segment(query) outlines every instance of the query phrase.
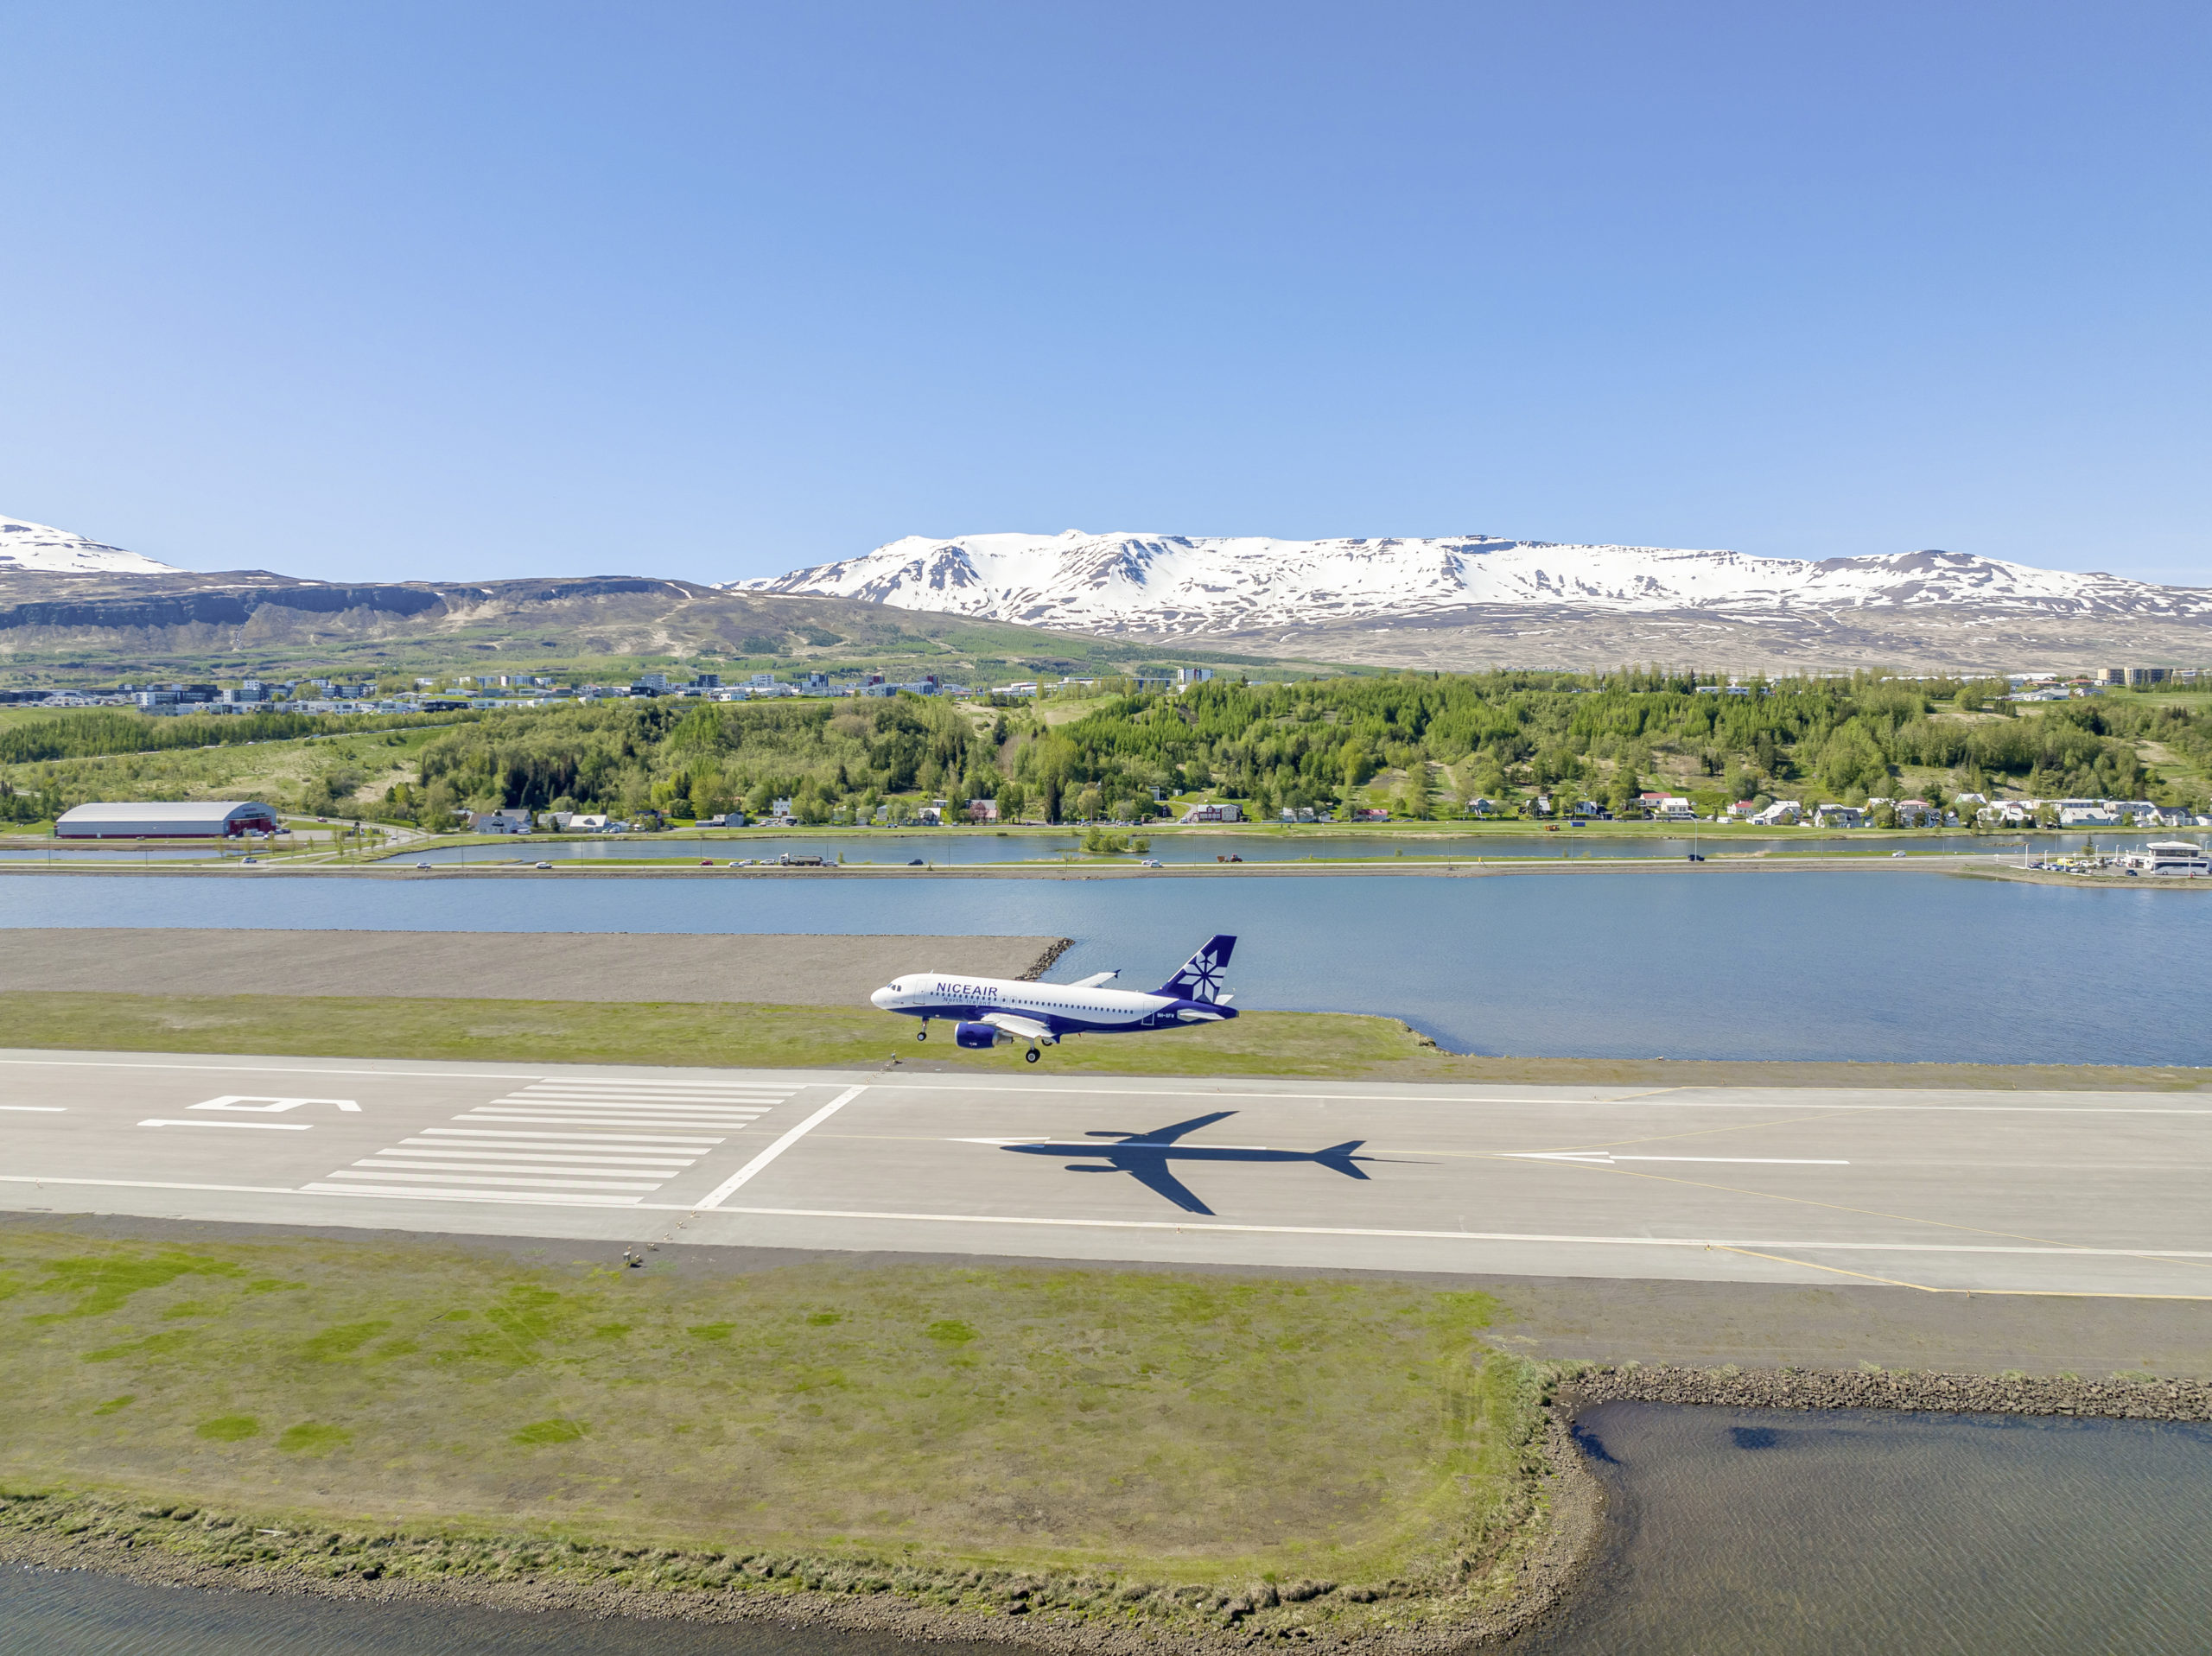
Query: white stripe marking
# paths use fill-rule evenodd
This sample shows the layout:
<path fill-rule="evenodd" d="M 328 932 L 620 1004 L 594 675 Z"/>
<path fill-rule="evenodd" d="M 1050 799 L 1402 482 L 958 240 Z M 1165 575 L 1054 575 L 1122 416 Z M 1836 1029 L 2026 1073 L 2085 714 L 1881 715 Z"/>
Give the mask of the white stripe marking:
<path fill-rule="evenodd" d="M 199 1119 L 150 1119 L 143 1120 L 137 1125 L 149 1127 L 190 1126 L 266 1130 L 303 1131 L 311 1130 L 312 1123 L 228 1120 L 202 1118 Z"/>
<path fill-rule="evenodd" d="M 845 1089 L 803 1121 L 791 1128 L 697 1204 L 700 1209 L 716 1209 L 730 1196 L 759 1174 L 811 1130 L 825 1121 L 867 1089 L 865 1085 L 855 1085 Z"/>
<path fill-rule="evenodd" d="M 382 1178 L 394 1183 L 454 1184 L 475 1183 L 493 1186 L 535 1188 L 553 1190 L 620 1190 L 652 1191 L 665 1181 L 569 1180 L 522 1177 L 483 1177 L 475 1172 L 449 1174 L 428 1171 L 401 1171 L 378 1168 L 359 1173 L 342 1169 L 326 1177 L 326 1180 Z"/>
<path fill-rule="evenodd" d="M 564 1179 L 651 1181 L 643 1184 L 620 1184 L 610 1188 L 656 1189 L 685 1170 L 656 1166 L 638 1167 L 593 1164 L 549 1165 L 530 1161 L 512 1163 L 497 1161 L 486 1163 L 401 1158 L 397 1159 L 363 1159 L 353 1164 L 353 1168 L 372 1170 L 382 1177 L 409 1177 L 410 1173 L 390 1170 L 409 1170 L 412 1172 L 439 1172 L 477 1176 L 492 1174 L 531 1176 L 524 1182 L 561 1184 Z M 341 1176 L 354 1177 L 350 1171 Z"/>
<path fill-rule="evenodd" d="M 486 1107 L 564 1110 L 594 1110 L 688 1114 L 765 1114 L 770 1107 L 735 1102 L 711 1102 L 690 1100 L 601 1100 L 514 1095 L 489 1101 Z"/>
<path fill-rule="evenodd" d="M 681 1150 L 703 1152 L 726 1141 L 720 1135 L 709 1137 L 582 1133 L 557 1133 L 518 1132 L 499 1129 L 444 1128 L 423 1129 L 423 1138 L 404 1140 L 408 1143 L 426 1142 L 433 1137 L 512 1141 L 551 1146 L 573 1144 L 656 1145 Z"/>
<path fill-rule="evenodd" d="M 603 1087 L 612 1089 L 689 1090 L 741 1091 L 788 1097 L 796 1088 L 779 1088 L 772 1082 L 765 1084 L 702 1078 L 540 1075 L 530 1082 L 535 1087 Z"/>
<path fill-rule="evenodd" d="M 419 1161 L 435 1159 L 474 1163 L 486 1160 L 519 1161 L 555 1166 L 579 1163 L 613 1166 L 683 1169 L 693 1165 L 697 1158 L 676 1152 L 634 1152 L 625 1154 L 567 1147 L 512 1146 L 458 1146 L 406 1139 L 401 1147 L 378 1150 L 378 1156 L 404 1158 Z"/>
<path fill-rule="evenodd" d="M 751 1125 L 753 1118 L 670 1116 L 653 1114 L 632 1115 L 578 1113 L 546 1114 L 531 1111 L 486 1107 L 467 1112 L 452 1119 L 456 1121 L 471 1120 L 518 1121 L 529 1123 L 666 1126 L 699 1130 L 720 1128 L 739 1129 Z"/>
<path fill-rule="evenodd" d="M 567 1207 L 636 1207 L 643 1205 L 640 1197 L 575 1194 L 559 1196 L 539 1196 L 520 1191 L 411 1190 L 369 1186 L 353 1187 L 311 1184 L 302 1187 L 300 1194 L 429 1201 L 474 1201 Z"/>
<path fill-rule="evenodd" d="M 66 1113 L 66 1107 L 0 1106 L 0 1111 L 20 1113 Z"/>

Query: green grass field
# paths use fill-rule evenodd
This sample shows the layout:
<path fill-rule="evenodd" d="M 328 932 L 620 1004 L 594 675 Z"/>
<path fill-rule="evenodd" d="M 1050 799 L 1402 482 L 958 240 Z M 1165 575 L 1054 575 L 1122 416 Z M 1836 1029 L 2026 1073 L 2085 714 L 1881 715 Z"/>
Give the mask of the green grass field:
<path fill-rule="evenodd" d="M 757 1068 L 878 1069 L 890 1063 L 1001 1073 L 1024 1069 L 1017 1048 L 964 1051 L 943 1032 L 918 1044 L 910 1021 L 866 1008 L 734 1004 L 583 1002 L 269 995 L 209 996 L 17 992 L 0 994 L 0 1045 L 50 1049 Z M 1145 1036 L 1075 1037 L 1048 1050 L 1038 1070 L 1046 1074 L 1365 1078 L 1377 1081 L 1681 1086 L 1742 1085 L 1881 1087 L 2191 1089 L 2212 1086 L 2212 1070 L 2179 1067 L 2029 1066 L 1500 1056 L 1447 1053 L 1396 1019 L 1366 1015 L 1251 1011 L 1222 1024 Z"/>
<path fill-rule="evenodd" d="M 1 1532 L 104 1518 L 146 1545 L 339 1575 L 493 1575 L 638 1582 L 658 1564 L 664 1585 L 897 1590 L 942 1606 L 1003 1611 L 1024 1577 L 1032 1604 L 1120 1621 L 1220 1625 L 1229 1595 L 1302 1582 L 1338 1588 L 1294 1604 L 1251 1604 L 1254 1624 L 1423 1621 L 1499 1603 L 1539 1529 L 1537 1374 L 1478 1342 L 1497 1308 L 1485 1297 L 1383 1283 L 1262 1280 L 1033 1268 L 793 1266 L 742 1274 L 590 1265 L 555 1243 L 537 1260 L 444 1245 L 308 1240 L 195 1246 L 90 1239 L 14 1224 L 0 1231 L 0 1377 L 10 1401 L 0 1443 Z"/>

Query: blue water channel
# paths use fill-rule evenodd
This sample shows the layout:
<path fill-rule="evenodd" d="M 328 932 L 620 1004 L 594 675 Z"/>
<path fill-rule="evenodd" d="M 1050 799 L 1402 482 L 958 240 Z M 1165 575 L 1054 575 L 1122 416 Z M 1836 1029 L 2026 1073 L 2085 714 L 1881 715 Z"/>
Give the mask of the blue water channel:
<path fill-rule="evenodd" d="M 2212 980 L 2212 891 L 2034 885 L 1887 868 L 1751 873 L 1707 867 L 1630 873 L 1473 878 L 1224 875 L 1217 879 L 756 879 L 705 875 L 576 881 L 486 873 L 392 882 L 242 870 L 226 876 L 21 876 L 0 879 L 0 928 L 105 926 L 655 933 L 1065 936 L 1077 940 L 1055 976 L 1121 968 L 1124 983 L 1150 987 L 1214 931 L 1241 937 L 1230 978 L 1241 1006 L 1398 1016 L 1453 1050 L 1534 1056 L 2081 1063 L 2212 1064 L 2204 985 Z M 563 969 L 588 968 L 588 943 L 562 942 Z"/>

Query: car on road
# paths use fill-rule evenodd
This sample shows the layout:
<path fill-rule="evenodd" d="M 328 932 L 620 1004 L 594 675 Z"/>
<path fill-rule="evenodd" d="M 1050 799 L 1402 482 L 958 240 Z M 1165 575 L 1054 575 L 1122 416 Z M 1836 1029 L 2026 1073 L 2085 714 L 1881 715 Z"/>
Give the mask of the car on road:
<path fill-rule="evenodd" d="M 913 859 L 909 860 L 906 866 L 926 866 L 922 859 Z"/>
<path fill-rule="evenodd" d="M 538 861 L 533 865 L 535 869 L 542 871 L 550 871 L 553 866 L 549 861 Z"/>
<path fill-rule="evenodd" d="M 420 871 L 429 871 L 433 866 L 426 861 L 418 861 L 414 866 Z"/>

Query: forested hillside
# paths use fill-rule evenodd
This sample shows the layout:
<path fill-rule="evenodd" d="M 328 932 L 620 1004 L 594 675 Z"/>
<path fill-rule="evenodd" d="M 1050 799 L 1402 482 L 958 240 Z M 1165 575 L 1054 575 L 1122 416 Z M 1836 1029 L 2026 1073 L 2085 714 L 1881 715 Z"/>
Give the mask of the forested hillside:
<path fill-rule="evenodd" d="M 1083 698 L 982 703 L 918 696 L 723 703 L 642 699 L 468 716 L 435 730 L 289 715 L 194 721 L 102 711 L 0 730 L 9 815 L 29 821 L 89 798 L 257 796 L 296 809 L 448 824 L 457 809 L 510 806 L 690 818 L 791 797 L 802 821 L 849 822 L 884 808 L 897 820 L 929 799 L 995 798 L 1007 820 L 1067 821 L 1157 815 L 1193 793 L 1243 802 L 1253 815 L 1291 807 L 1388 806 L 1397 816 L 1455 818 L 1478 796 L 1514 806 L 1541 790 L 1620 806 L 1651 788 L 1689 793 L 1705 809 L 1761 796 L 1847 800 L 1970 790 L 1997 796 L 2146 797 L 2206 809 L 2212 765 L 2212 699 L 2202 694 L 2112 695 L 2022 707 L 2002 701 L 2003 682 L 1780 680 L 1736 694 L 1662 674 L 1351 676 L 1262 686 L 1216 679 L 1179 695 L 1135 693 L 1109 681 Z"/>
<path fill-rule="evenodd" d="M 1646 787 L 1687 789 L 1718 800 L 1776 792 L 1848 800 L 1944 784 L 1992 794 L 2153 796 L 2202 805 L 2212 744 L 2203 698 L 2100 697 L 2015 710 L 1999 682 L 1913 684 L 1873 681 L 1783 681 L 1733 696 L 1663 676 L 1497 674 L 1343 678 L 1259 687 L 1216 680 L 1179 695 L 1107 694 L 1084 703 L 951 704 L 927 698 L 711 705 L 632 702 L 485 720 L 428 743 L 416 782 L 391 803 L 416 811 L 496 803 L 694 815 L 790 796 L 804 821 L 829 822 L 928 796 L 998 799 L 1003 815 L 1058 821 L 1158 814 L 1154 796 L 1205 791 L 1269 815 L 1281 808 L 1376 803 L 1415 818 L 1459 815 L 1471 797 L 1511 800 L 1555 787 L 1622 805 Z"/>

